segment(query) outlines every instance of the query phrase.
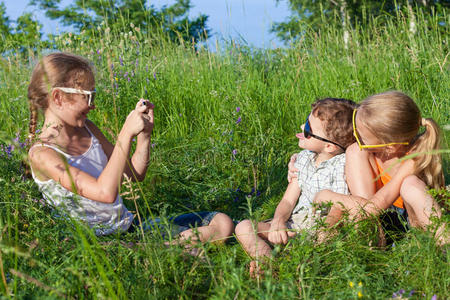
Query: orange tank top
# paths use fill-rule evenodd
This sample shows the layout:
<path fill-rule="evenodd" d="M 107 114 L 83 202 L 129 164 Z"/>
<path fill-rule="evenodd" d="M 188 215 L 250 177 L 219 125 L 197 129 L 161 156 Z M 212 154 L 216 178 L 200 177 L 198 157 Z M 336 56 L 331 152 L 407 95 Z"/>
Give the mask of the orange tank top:
<path fill-rule="evenodd" d="M 383 186 L 387 184 L 391 179 L 391 178 L 387 172 L 384 172 L 384 171 L 380 165 L 378 163 L 376 159 L 375 158 L 376 165 L 378 169 L 379 173 L 379 177 L 380 177 L 377 181 L 377 190 L 378 190 Z M 403 203 L 403 199 L 399 196 L 394 202 L 393 205 L 395 206 L 403 209 L 404 207 Z"/>

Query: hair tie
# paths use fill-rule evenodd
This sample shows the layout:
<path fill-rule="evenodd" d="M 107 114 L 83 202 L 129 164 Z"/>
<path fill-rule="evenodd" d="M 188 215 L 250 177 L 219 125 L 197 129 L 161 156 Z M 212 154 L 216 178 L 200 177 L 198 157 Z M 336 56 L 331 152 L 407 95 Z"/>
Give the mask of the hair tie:
<path fill-rule="evenodd" d="M 426 124 L 426 119 L 425 118 L 421 118 L 421 126 L 424 126 L 425 128 Z"/>

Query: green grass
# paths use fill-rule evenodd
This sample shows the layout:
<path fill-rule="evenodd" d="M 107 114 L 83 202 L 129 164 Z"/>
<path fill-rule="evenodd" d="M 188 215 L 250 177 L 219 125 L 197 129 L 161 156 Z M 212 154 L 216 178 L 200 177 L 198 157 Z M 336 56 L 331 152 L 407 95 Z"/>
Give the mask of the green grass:
<path fill-rule="evenodd" d="M 441 127 L 450 124 L 449 28 L 437 30 L 436 20 L 419 16 L 417 34 L 409 34 L 407 20 L 381 27 L 374 23 L 370 28 L 351 32 L 352 38 L 347 50 L 343 46 L 342 33 L 331 26 L 321 33 L 306 32 L 304 38 L 285 49 L 259 50 L 232 43 L 215 53 L 185 45 L 174 45 L 161 38 L 144 35 L 131 28 L 123 28 L 123 32 L 133 32 L 132 38 L 115 32 L 92 38 L 85 34 L 62 36 L 53 42 L 55 48 L 85 56 L 95 63 L 98 95 L 97 108 L 89 116 L 112 141 L 125 118 L 141 96 L 156 104 L 151 164 L 144 182 L 124 186 L 122 191 L 132 191 L 125 199 L 126 206 L 134 211 L 136 199 L 141 215 L 172 215 L 188 211 L 221 210 L 236 219 L 249 218 L 262 219 L 271 217 L 286 187 L 286 167 L 289 156 L 298 150 L 295 136 L 316 99 L 326 97 L 344 97 L 359 101 L 372 94 L 392 89 L 404 91 L 417 101 L 424 116 L 433 118 Z M 380 250 L 368 246 L 374 238 L 374 220 L 364 222 L 357 228 L 349 226 L 327 244 L 315 247 L 310 241 L 300 238 L 292 240 L 285 248 L 275 247 L 275 258 L 270 262 L 265 279 L 253 280 L 248 277 L 247 265 L 250 260 L 236 242 L 223 246 L 205 245 L 206 260 L 186 257 L 178 247 L 164 248 L 157 234 L 96 237 L 82 225 L 53 218 L 50 209 L 39 204 L 40 195 L 31 179 L 22 180 L 21 162 L 25 154 L 17 144 L 10 158 L 4 151 L 0 155 L 0 291 L 4 298 L 130 298 L 293 299 L 355 299 L 360 291 L 365 299 L 385 299 L 402 289 L 406 290 L 404 298 L 414 289 L 413 299 L 430 299 L 435 293 L 440 300 L 450 294 L 449 252 L 436 247 L 430 233 L 411 230 L 391 248 Z M 3 147 L 12 143 L 17 133 L 24 142 L 28 126 L 27 87 L 33 62 L 45 51 L 31 52 L 20 54 L 9 53 L 0 60 L 0 135 Z M 444 167 L 447 184 L 449 182 L 448 153 L 444 153 Z M 444 132 L 443 149 L 449 149 L 449 130 Z M 130 247 L 129 242 L 140 243 Z"/>

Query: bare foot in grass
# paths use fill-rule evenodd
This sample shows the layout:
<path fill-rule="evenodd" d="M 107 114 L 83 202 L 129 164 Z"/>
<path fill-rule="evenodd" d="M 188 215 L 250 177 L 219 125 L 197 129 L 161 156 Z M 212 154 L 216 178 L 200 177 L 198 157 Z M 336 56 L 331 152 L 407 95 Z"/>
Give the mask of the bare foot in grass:
<path fill-rule="evenodd" d="M 317 246 L 323 244 L 327 242 L 337 235 L 338 231 L 336 229 L 326 228 L 322 228 L 317 231 L 316 236 L 317 237 L 314 244 Z"/>
<path fill-rule="evenodd" d="M 250 262 L 249 271 L 249 273 L 250 277 L 254 279 L 263 277 L 264 276 L 264 272 L 262 268 L 263 264 L 261 261 L 254 260 Z"/>
<path fill-rule="evenodd" d="M 205 256 L 205 252 L 204 248 L 196 247 L 197 244 L 193 244 L 179 241 L 180 240 L 173 240 L 175 241 L 168 242 L 164 242 L 164 246 L 168 248 L 171 246 L 182 246 L 183 248 L 183 253 L 187 254 L 194 257 L 198 257 L 201 258 Z"/>

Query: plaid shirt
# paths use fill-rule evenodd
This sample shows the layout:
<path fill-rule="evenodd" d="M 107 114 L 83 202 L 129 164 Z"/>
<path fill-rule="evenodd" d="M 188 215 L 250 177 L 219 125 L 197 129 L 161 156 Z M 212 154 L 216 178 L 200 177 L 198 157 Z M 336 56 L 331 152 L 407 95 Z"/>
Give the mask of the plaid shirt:
<path fill-rule="evenodd" d="M 293 214 L 305 209 L 309 210 L 312 206 L 312 202 L 316 193 L 322 190 L 327 189 L 337 193 L 345 194 L 349 194 L 348 187 L 345 180 L 344 168 L 345 164 L 345 153 L 337 155 L 323 162 L 317 167 L 315 165 L 315 159 L 316 153 L 308 150 L 303 150 L 298 155 L 294 166 L 299 170 L 298 179 L 298 183 L 301 190 L 301 194 L 297 204 L 293 211 Z"/>

